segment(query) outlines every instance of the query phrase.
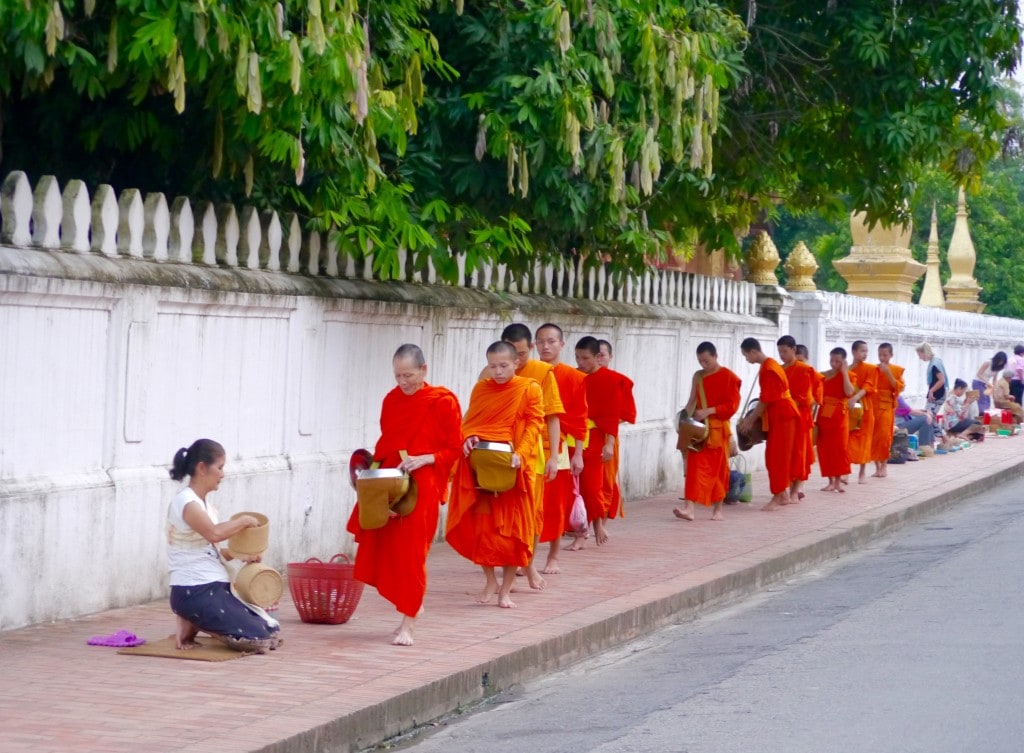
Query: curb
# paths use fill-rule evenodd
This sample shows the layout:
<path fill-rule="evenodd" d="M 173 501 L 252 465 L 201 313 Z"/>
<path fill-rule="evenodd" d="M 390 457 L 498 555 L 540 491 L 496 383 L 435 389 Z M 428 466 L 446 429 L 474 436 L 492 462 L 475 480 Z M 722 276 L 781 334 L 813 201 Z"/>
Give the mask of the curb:
<path fill-rule="evenodd" d="M 513 686 L 563 668 L 601 651 L 616 647 L 697 614 L 701 610 L 738 599 L 817 564 L 853 552 L 876 539 L 949 508 L 970 497 L 1011 480 L 1024 473 L 1024 460 L 983 478 L 953 487 L 936 494 L 930 489 L 918 492 L 890 505 L 847 519 L 846 523 L 814 531 L 704 568 L 705 581 L 693 586 L 692 575 L 675 577 L 686 582 L 677 593 L 624 608 L 621 612 L 560 635 L 512 651 L 500 657 L 454 673 L 410 691 L 257 749 L 257 753 L 306 753 L 310 752 L 357 753 Z"/>

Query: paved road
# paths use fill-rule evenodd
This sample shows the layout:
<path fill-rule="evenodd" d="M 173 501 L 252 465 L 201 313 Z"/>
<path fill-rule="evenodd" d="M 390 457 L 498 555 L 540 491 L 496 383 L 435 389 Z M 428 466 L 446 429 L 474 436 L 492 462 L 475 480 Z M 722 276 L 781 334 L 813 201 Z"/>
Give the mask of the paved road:
<path fill-rule="evenodd" d="M 1024 750 L 1024 536 L 1024 480 L 878 542 L 867 549 L 738 604 L 660 633 L 495 699 L 478 712 L 455 718 L 406 746 L 416 753 L 581 753 L 917 753 L 1019 753 Z"/>

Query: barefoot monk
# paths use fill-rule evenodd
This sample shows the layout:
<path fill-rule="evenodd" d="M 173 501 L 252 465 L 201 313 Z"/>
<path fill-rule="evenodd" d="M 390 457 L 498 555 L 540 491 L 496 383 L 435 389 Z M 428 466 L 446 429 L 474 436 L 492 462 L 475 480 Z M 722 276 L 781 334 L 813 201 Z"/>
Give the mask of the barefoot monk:
<path fill-rule="evenodd" d="M 729 487 L 730 472 L 728 454 L 731 435 L 731 418 L 739 408 L 741 380 L 736 374 L 718 363 L 716 347 L 710 342 L 701 342 L 697 348 L 697 359 L 702 368 L 694 374 L 689 397 L 685 409 L 688 415 L 708 426 L 708 437 L 700 450 L 687 452 L 684 489 L 684 507 L 673 511 L 677 518 L 690 521 L 694 520 L 694 503 L 713 507 L 711 520 L 718 521 L 723 519 L 721 507 Z"/>
<path fill-rule="evenodd" d="M 848 369 L 847 354 L 844 348 L 836 347 L 830 353 L 830 369 L 822 374 L 822 400 L 817 419 L 818 433 L 816 445 L 821 475 L 829 480 L 822 491 L 843 493 L 841 478 L 850 473 L 851 468 L 849 452 L 848 401 L 855 392 L 854 379 Z"/>
<path fill-rule="evenodd" d="M 898 398 L 905 386 L 903 378 L 904 368 L 891 362 L 894 347 L 889 343 L 882 343 L 877 350 L 879 358 L 877 388 L 873 401 L 874 423 L 871 458 L 876 467 L 875 477 L 887 477 L 887 466 L 890 455 L 895 425 L 895 412 Z"/>
<path fill-rule="evenodd" d="M 398 468 L 409 473 L 416 486 L 416 504 L 405 516 L 392 515 L 383 527 L 366 530 L 360 526 L 358 502 L 346 526 L 358 543 L 354 572 L 356 579 L 374 587 L 404 615 L 393 642 L 397 645 L 413 645 L 413 625 L 421 610 L 427 583 L 426 559 L 438 525 L 439 507 L 445 496 L 452 466 L 459 454 L 462 442 L 460 406 L 455 395 L 443 387 L 429 385 L 426 381 L 427 367 L 422 350 L 411 343 L 398 348 L 392 362 L 397 386 L 384 397 L 380 418 L 381 434 L 372 456 L 383 468 Z"/>
<path fill-rule="evenodd" d="M 796 354 L 797 344 L 793 336 L 785 335 L 776 342 L 782 365 L 786 373 L 791 395 L 800 413 L 801 422 L 798 434 L 799 440 L 793 451 L 797 454 L 796 460 L 801 463 L 801 475 L 793 483 L 790 490 L 790 503 L 796 503 L 804 498 L 803 486 L 809 477 L 814 456 L 813 449 L 813 411 L 817 372 L 808 364 L 798 359 Z"/>
<path fill-rule="evenodd" d="M 475 384 L 462 426 L 463 451 L 455 467 L 445 538 L 458 553 L 482 567 L 485 575 L 485 584 L 478 597 L 479 603 L 487 603 L 498 591 L 498 606 L 505 608 L 516 607 L 510 596 L 517 567 L 527 567 L 531 561 L 536 537 L 535 493 L 536 467 L 541 434 L 545 427 L 542 391 L 537 381 L 515 375 L 517 355 L 513 345 L 500 341 L 489 346 L 486 353 L 490 377 Z M 510 458 L 504 459 L 498 451 L 492 456 L 511 468 L 511 487 L 500 491 L 482 478 L 482 465 L 474 472 L 470 455 L 474 452 L 491 452 L 477 447 L 482 441 L 511 445 Z M 499 588 L 494 568 L 501 568 L 503 577 Z"/>
<path fill-rule="evenodd" d="M 857 340 L 851 346 L 853 364 L 849 370 L 857 389 L 848 401 L 851 411 L 859 403 L 862 414 L 859 428 L 855 429 L 851 421 L 849 441 L 850 464 L 860 465 L 858 483 L 866 483 L 866 465 L 871 461 L 875 414 L 874 407 L 875 393 L 877 389 L 879 374 L 878 367 L 867 362 L 868 347 L 865 341 Z"/>

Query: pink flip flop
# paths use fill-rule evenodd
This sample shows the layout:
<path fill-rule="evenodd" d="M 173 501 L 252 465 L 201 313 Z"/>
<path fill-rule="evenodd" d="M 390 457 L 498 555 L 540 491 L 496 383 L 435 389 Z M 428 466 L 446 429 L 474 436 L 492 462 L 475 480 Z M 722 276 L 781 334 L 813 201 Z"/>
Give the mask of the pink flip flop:
<path fill-rule="evenodd" d="M 108 636 L 93 636 L 87 640 L 87 645 L 92 645 L 110 647 L 132 647 L 144 644 L 145 640 L 126 630 L 120 630 Z"/>

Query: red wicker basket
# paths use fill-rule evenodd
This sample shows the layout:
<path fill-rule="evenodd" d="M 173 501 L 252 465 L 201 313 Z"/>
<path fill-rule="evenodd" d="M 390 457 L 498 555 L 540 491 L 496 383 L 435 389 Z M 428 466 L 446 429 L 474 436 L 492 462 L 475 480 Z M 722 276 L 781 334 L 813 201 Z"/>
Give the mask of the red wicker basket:
<path fill-rule="evenodd" d="M 348 621 L 359 603 L 364 586 L 362 582 L 354 579 L 354 566 L 344 554 L 336 554 L 326 563 L 313 557 L 302 563 L 291 563 L 287 565 L 288 584 L 292 598 L 301 620 L 306 623 L 341 624 Z M 345 562 L 335 562 L 340 559 Z"/>

